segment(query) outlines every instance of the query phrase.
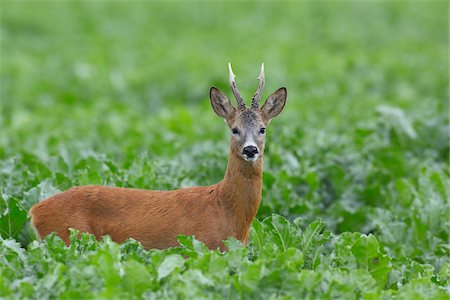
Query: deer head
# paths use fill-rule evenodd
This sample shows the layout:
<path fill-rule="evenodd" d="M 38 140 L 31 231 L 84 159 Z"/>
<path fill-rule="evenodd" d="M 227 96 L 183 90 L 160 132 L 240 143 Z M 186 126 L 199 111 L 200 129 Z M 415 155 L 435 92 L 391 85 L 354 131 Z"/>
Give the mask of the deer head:
<path fill-rule="evenodd" d="M 264 64 L 262 64 L 260 74 L 258 78 L 259 82 L 258 88 L 253 97 L 251 106 L 247 107 L 243 99 L 239 93 L 235 81 L 235 76 L 232 71 L 231 64 L 228 64 L 229 70 L 229 82 L 233 93 L 237 102 L 237 109 L 233 106 L 228 98 L 219 89 L 212 87 L 210 91 L 210 99 L 212 107 L 216 114 L 224 118 L 232 133 L 231 142 L 231 151 L 240 158 L 248 162 L 255 162 L 263 155 L 264 149 L 266 129 L 270 120 L 278 115 L 283 109 L 286 102 L 287 92 L 286 88 L 282 87 L 269 96 L 262 107 L 259 106 L 259 101 L 265 81 L 264 74 Z"/>

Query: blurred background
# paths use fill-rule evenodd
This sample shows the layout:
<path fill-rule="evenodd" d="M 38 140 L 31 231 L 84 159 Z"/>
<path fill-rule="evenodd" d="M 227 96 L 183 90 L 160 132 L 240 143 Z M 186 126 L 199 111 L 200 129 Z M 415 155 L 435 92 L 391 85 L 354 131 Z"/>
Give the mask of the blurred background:
<path fill-rule="evenodd" d="M 258 218 L 279 212 L 291 219 L 300 216 L 306 220 L 325 219 L 333 232 L 356 230 L 367 233 L 396 222 L 399 178 L 419 188 L 419 179 L 432 172 L 448 177 L 448 2 L 266 2 L 260 3 L 168 2 L 110 2 L 3 1 L 1 10 L 0 181 L 2 199 L 3 222 L 14 213 L 15 223 L 6 235 L 19 236 L 26 221 L 26 213 L 31 205 L 58 191 L 67 189 L 74 185 L 100 184 L 155 189 L 173 189 L 186 186 L 212 184 L 222 179 L 227 163 L 229 130 L 210 108 L 208 96 L 210 86 L 217 86 L 233 99 L 228 83 L 227 62 L 232 63 L 239 89 L 248 102 L 256 89 L 260 64 L 264 61 L 266 69 L 266 86 L 262 99 L 283 85 L 288 88 L 288 100 L 284 112 L 269 125 L 265 159 L 263 200 Z M 434 211 L 443 221 L 442 207 L 436 206 Z"/>

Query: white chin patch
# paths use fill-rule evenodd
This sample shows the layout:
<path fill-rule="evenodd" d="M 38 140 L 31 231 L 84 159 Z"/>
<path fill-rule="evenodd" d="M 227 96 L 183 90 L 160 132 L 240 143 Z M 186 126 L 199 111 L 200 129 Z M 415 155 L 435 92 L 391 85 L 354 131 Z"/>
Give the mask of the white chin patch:
<path fill-rule="evenodd" d="M 248 157 L 247 155 L 243 154 L 243 156 L 246 161 L 253 162 L 257 160 L 259 156 L 257 153 L 256 155 L 252 157 Z"/>

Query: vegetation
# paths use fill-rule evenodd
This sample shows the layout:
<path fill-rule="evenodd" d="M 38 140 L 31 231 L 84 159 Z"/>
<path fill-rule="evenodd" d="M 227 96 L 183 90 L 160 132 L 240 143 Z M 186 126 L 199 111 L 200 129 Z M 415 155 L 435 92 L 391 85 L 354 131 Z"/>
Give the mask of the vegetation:
<path fill-rule="evenodd" d="M 448 57 L 448 3 L 444 2 L 234 3 L 156 3 L 42 2 L 2 1 L 0 39 L 2 49 L 0 103 L 0 296 L 7 299 L 90 298 L 163 298 L 376 299 L 448 299 L 450 292 L 449 198 Z M 241 92 L 248 100 L 256 88 L 259 65 L 263 61 L 266 67 L 266 96 L 282 85 L 288 88 L 288 101 L 284 112 L 270 124 L 264 163 L 263 200 L 247 248 L 234 239 L 227 240 L 228 252 L 211 251 L 193 237 L 179 236 L 180 248 L 146 251 L 133 239 L 118 246 L 106 236 L 101 242 L 84 233 L 79 241 L 74 231 L 70 248 L 54 235 L 37 242 L 26 215 L 32 205 L 55 193 L 77 185 L 95 184 L 154 189 L 173 189 L 194 185 L 208 185 L 221 180 L 226 167 L 229 133 L 222 121 L 212 112 L 207 96 L 211 84 L 228 93 L 226 64 L 231 60 Z"/>

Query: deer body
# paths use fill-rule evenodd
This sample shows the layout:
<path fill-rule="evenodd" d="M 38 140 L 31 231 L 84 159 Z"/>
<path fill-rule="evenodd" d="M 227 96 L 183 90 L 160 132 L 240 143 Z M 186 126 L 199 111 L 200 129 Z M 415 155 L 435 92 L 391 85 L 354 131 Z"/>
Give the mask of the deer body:
<path fill-rule="evenodd" d="M 194 187 L 171 191 L 158 191 L 101 186 L 90 186 L 76 187 L 52 197 L 35 205 L 31 211 L 32 223 L 42 238 L 54 231 L 67 243 L 69 243 L 69 233 L 68 228 L 75 228 L 83 232 L 93 233 L 98 239 L 104 235 L 110 235 L 113 240 L 120 243 L 130 237 L 140 241 L 146 249 L 153 248 L 165 248 L 177 245 L 176 236 L 180 234 L 194 235 L 212 249 L 222 246 L 222 241 L 230 236 L 247 243 L 250 225 L 258 210 L 261 198 L 262 169 L 258 167 L 247 170 L 238 169 L 239 163 L 235 162 L 230 164 L 225 179 L 214 186 Z M 237 156 L 230 160 L 238 160 Z"/>
<path fill-rule="evenodd" d="M 211 89 L 210 97 L 214 111 L 220 116 L 224 117 L 232 132 L 230 152 L 226 173 L 222 181 L 211 186 L 193 187 L 170 191 L 159 191 L 101 186 L 88 186 L 76 187 L 51 197 L 33 206 L 30 211 L 31 221 L 39 236 L 43 237 L 55 231 L 68 245 L 70 228 L 94 234 L 97 239 L 107 234 L 115 241 L 119 243 L 129 238 L 133 238 L 141 242 L 146 249 L 155 248 L 161 249 L 177 245 L 176 235 L 193 235 L 212 249 L 224 248 L 222 241 L 232 236 L 246 244 L 249 237 L 249 229 L 260 205 L 262 190 L 262 155 L 264 148 L 263 130 L 270 119 L 278 114 L 283 108 L 286 97 L 286 89 L 281 89 L 270 96 L 262 108 L 252 105 L 252 109 L 246 108 L 236 89 L 230 66 L 230 82 L 238 103 L 238 109 L 234 108 L 226 96 L 215 88 Z M 259 95 L 264 79 L 261 69 Z"/>

